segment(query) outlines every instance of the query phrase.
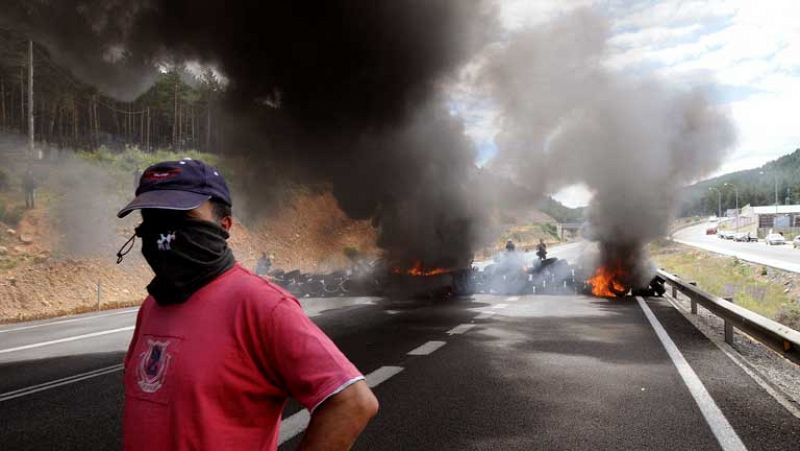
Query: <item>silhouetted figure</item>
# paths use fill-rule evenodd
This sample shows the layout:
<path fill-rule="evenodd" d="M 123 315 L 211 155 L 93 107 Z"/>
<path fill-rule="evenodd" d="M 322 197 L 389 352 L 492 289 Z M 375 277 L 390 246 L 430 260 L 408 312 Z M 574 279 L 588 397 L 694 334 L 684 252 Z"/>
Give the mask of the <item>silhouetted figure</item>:
<path fill-rule="evenodd" d="M 539 243 L 537 246 L 537 250 L 536 254 L 542 262 L 546 259 L 547 253 L 547 247 L 543 239 L 540 239 Z"/>
<path fill-rule="evenodd" d="M 515 250 L 515 246 L 512 240 L 509 239 L 506 243 L 505 248 L 507 252 L 514 252 Z"/>
<path fill-rule="evenodd" d="M 257 262 L 254 271 L 256 275 L 261 276 L 266 276 L 270 270 L 272 262 L 271 261 L 271 256 L 269 257 L 263 252 L 261 256 Z"/>
<path fill-rule="evenodd" d="M 37 185 L 31 169 L 29 167 L 23 176 L 22 185 L 25 196 L 26 209 L 31 209 L 35 208 L 35 193 Z"/>

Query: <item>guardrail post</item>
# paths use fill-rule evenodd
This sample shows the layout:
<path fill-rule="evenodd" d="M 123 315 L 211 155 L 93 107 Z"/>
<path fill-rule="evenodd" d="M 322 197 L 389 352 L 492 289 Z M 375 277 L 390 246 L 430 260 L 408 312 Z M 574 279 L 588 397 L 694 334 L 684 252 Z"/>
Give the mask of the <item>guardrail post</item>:
<path fill-rule="evenodd" d="M 724 320 L 724 339 L 726 343 L 732 346 L 734 345 L 734 337 L 733 326 L 728 320 Z M 724 299 L 732 303 L 734 303 L 733 297 L 726 297 Z"/>
<path fill-rule="evenodd" d="M 690 297 L 691 309 L 691 313 L 696 315 L 697 313 L 697 302 L 694 296 L 688 296 Z M 697 282 L 688 282 L 688 284 L 693 286 L 697 286 Z"/>
<path fill-rule="evenodd" d="M 671 285 L 672 295 L 673 299 L 677 299 L 677 295 L 678 291 L 677 288 L 677 284 L 673 283 Z"/>
<path fill-rule="evenodd" d="M 101 305 L 101 285 L 99 280 L 96 285 L 97 301 L 97 310 L 98 312 L 102 309 L 100 309 Z"/>

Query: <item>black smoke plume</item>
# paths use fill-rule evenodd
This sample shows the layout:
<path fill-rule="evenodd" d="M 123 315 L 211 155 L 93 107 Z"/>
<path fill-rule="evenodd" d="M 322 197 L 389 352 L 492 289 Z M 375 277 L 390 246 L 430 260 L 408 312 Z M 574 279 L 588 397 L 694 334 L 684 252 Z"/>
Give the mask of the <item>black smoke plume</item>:
<path fill-rule="evenodd" d="M 0 25 L 23 30 L 44 46 L 78 77 L 117 98 L 131 100 L 141 93 L 153 79 L 157 65 L 195 61 L 216 67 L 228 80 L 226 107 L 230 118 L 225 147 L 243 156 L 249 171 L 239 182 L 249 208 L 258 209 L 259 199 L 268 197 L 274 179 L 290 174 L 303 180 L 329 183 L 342 208 L 353 218 L 372 218 L 380 230 L 379 240 L 394 265 L 409 266 L 419 258 L 426 267 L 462 267 L 469 263 L 481 226 L 483 209 L 470 193 L 470 183 L 474 178 L 474 149 L 464 136 L 460 121 L 450 114 L 440 94 L 446 79 L 484 43 L 495 28 L 491 3 L 483 0 L 423 0 L 292 2 L 288 1 L 156 0 L 6 0 L 0 16 Z"/>

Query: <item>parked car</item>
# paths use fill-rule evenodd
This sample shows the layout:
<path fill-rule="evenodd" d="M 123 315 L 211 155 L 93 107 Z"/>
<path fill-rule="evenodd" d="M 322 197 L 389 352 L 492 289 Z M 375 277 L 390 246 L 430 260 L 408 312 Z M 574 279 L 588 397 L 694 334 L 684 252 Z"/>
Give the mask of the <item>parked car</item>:
<path fill-rule="evenodd" d="M 718 235 L 723 239 L 733 239 L 734 232 L 730 231 L 723 231 Z"/>
<path fill-rule="evenodd" d="M 796 248 L 800 247 L 800 235 L 799 235 L 795 237 L 792 242 L 793 244 L 793 248 L 797 249 Z"/>
<path fill-rule="evenodd" d="M 706 235 L 713 235 L 717 234 L 717 229 L 713 227 L 711 227 L 706 229 Z"/>
<path fill-rule="evenodd" d="M 754 237 L 749 233 L 739 232 L 734 234 L 733 240 L 735 241 L 742 242 L 747 242 L 758 241 L 758 237 Z"/>
<path fill-rule="evenodd" d="M 786 242 L 785 238 L 781 235 L 780 234 L 772 233 L 773 234 L 768 234 L 765 238 L 765 243 L 768 245 L 781 245 L 786 243 Z"/>

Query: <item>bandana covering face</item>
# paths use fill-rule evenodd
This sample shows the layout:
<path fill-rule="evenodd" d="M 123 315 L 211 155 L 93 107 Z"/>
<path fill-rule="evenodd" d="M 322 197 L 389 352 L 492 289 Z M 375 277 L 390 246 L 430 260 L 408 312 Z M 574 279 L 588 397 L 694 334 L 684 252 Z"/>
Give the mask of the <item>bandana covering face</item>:
<path fill-rule="evenodd" d="M 147 287 L 148 291 L 160 305 L 176 304 L 184 302 L 196 291 L 232 267 L 235 261 L 232 251 L 227 244 L 228 232 L 215 223 L 201 220 L 184 219 L 178 222 L 160 223 L 151 223 L 145 222 L 136 228 L 136 235 L 142 238 L 142 254 L 155 273 L 155 277 Z"/>

